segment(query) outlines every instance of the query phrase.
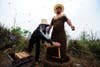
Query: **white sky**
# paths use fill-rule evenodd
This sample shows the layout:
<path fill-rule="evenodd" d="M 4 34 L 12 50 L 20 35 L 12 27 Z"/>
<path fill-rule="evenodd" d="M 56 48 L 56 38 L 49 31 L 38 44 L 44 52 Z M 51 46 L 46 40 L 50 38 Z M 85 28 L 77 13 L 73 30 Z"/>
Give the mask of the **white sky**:
<path fill-rule="evenodd" d="M 54 15 L 53 9 L 55 4 L 60 3 L 64 5 L 65 9 L 64 14 L 68 15 L 67 16 L 72 22 L 75 26 L 76 27 L 76 31 L 71 31 L 70 27 L 66 24 L 65 23 L 65 28 L 68 32 L 72 38 L 76 38 L 79 37 L 81 31 L 86 30 L 86 31 L 90 31 L 91 29 L 96 32 L 97 32 L 99 38 L 100 31 L 99 27 L 100 23 L 99 24 L 100 20 L 100 5 L 97 4 L 100 4 L 100 1 L 98 0 L 0 0 L 0 22 L 5 25 L 5 26 L 9 28 L 14 25 L 14 21 L 13 19 L 16 15 L 16 26 L 19 26 L 32 32 L 38 25 L 41 21 L 42 18 L 46 18 L 48 20 L 49 24 L 52 18 L 55 14 Z"/>

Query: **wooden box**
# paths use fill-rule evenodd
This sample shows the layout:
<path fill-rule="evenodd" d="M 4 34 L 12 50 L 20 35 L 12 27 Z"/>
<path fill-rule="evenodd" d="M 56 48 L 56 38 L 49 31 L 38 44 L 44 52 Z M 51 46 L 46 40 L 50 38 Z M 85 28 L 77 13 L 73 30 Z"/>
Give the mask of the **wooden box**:
<path fill-rule="evenodd" d="M 47 57 L 58 59 L 62 58 L 61 57 L 60 51 L 60 47 L 52 46 L 48 46 L 50 47 L 46 47 L 46 53 Z"/>
<path fill-rule="evenodd" d="M 8 54 L 8 56 L 10 60 L 11 61 L 13 66 L 16 67 L 21 67 L 21 65 L 26 64 L 32 62 L 33 64 L 34 60 L 33 56 L 28 53 L 23 51 L 24 52 L 12 53 Z"/>

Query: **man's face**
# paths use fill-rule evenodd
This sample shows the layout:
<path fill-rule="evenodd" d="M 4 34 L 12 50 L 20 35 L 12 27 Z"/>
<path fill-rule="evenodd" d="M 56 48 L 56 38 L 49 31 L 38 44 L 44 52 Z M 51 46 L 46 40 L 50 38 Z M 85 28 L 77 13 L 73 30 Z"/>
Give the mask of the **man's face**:
<path fill-rule="evenodd" d="M 56 14 L 60 14 L 62 12 L 62 8 L 61 7 L 57 7 L 56 10 Z"/>

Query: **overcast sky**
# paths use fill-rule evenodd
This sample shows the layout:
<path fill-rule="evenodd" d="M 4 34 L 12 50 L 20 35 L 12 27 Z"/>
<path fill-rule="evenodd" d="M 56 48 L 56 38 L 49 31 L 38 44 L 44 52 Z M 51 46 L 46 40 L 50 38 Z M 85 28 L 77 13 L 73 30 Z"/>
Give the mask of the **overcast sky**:
<path fill-rule="evenodd" d="M 69 35 L 73 38 L 75 38 L 79 37 L 81 31 L 86 30 L 88 34 L 89 33 L 91 29 L 92 30 L 95 32 L 97 32 L 97 35 L 100 39 L 100 28 L 99 30 L 100 26 L 100 0 L 0 0 L 0 22 L 5 25 L 5 27 L 11 28 L 14 24 L 14 19 L 16 16 L 16 26 L 20 26 L 21 28 L 26 29 L 32 32 L 38 25 L 41 21 L 42 17 L 43 18 L 47 19 L 50 24 L 51 18 L 55 15 L 53 9 L 55 4 L 60 3 L 64 5 L 65 9 L 64 14 L 66 14 L 66 15 L 72 22 L 76 28 L 76 31 L 71 31 L 70 27 L 66 24 L 65 25 L 65 30 L 68 31 Z"/>

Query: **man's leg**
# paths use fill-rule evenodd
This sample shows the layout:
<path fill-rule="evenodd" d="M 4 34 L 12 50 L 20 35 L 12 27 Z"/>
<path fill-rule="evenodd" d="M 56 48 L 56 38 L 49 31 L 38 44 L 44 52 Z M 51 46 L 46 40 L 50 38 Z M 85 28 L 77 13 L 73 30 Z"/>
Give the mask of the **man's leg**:
<path fill-rule="evenodd" d="M 35 61 L 38 62 L 39 62 L 40 50 L 40 39 L 38 38 L 36 42 L 35 53 Z"/>
<path fill-rule="evenodd" d="M 30 38 L 27 50 L 29 52 L 31 52 L 33 48 L 33 46 L 36 42 L 35 41 L 36 38 L 32 36 L 31 35 L 31 40 Z"/>

